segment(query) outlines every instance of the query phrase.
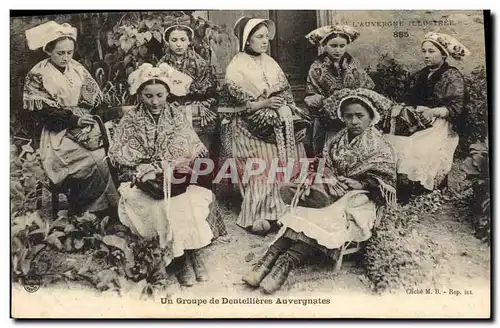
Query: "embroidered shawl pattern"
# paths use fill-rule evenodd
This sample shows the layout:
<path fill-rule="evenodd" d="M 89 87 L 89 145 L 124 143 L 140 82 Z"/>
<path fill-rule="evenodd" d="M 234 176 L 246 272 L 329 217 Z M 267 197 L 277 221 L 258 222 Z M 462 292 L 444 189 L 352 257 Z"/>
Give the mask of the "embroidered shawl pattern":
<path fill-rule="evenodd" d="M 23 104 L 25 109 L 31 110 L 41 110 L 44 105 L 57 108 L 61 108 L 75 106 L 82 104 L 92 107 L 98 106 L 102 101 L 102 94 L 97 82 L 93 79 L 91 75 L 81 64 L 74 60 L 71 61 L 66 68 L 68 76 L 74 77 L 73 81 L 68 81 L 49 61 L 49 59 L 45 59 L 34 66 L 26 76 L 23 94 Z M 75 92 L 71 91 L 72 84 L 81 88 Z"/>
<path fill-rule="evenodd" d="M 274 129 L 277 144 L 280 155 L 280 159 L 284 160 L 295 157 L 296 138 L 295 133 L 300 131 L 294 131 L 294 116 L 308 117 L 302 110 L 296 107 L 290 85 L 285 74 L 273 58 L 266 54 L 260 56 L 259 61 L 255 60 L 248 54 L 240 52 L 233 58 L 226 71 L 225 84 L 223 88 L 222 105 L 230 109 L 226 116 L 239 115 L 244 119 L 238 122 L 243 129 Z M 277 111 L 267 108 L 261 109 L 251 114 L 246 113 L 246 102 L 251 101 L 257 101 L 269 98 L 273 96 L 279 96 L 284 97 L 287 107 L 291 112 L 282 117 Z"/>
<path fill-rule="evenodd" d="M 459 123 L 460 115 L 464 110 L 467 94 L 465 86 L 464 78 L 458 69 L 445 62 L 442 66 L 429 77 L 430 72 L 428 68 L 424 68 L 413 75 L 410 81 L 409 90 L 404 100 L 407 105 L 417 106 L 421 105 L 429 107 L 446 107 L 449 112 L 447 119 L 455 126 Z"/>
<path fill-rule="evenodd" d="M 387 204 L 394 204 L 396 201 L 396 162 L 394 152 L 389 143 L 384 140 L 381 133 L 373 125 L 354 138 L 349 143 L 347 129 L 345 128 L 338 133 L 327 140 L 323 152 L 323 156 L 326 160 L 326 165 L 333 171 L 336 176 L 342 176 L 357 179 L 365 177 L 372 177 L 376 179 L 379 185 L 380 190 Z"/>
<path fill-rule="evenodd" d="M 347 52 L 340 61 L 340 67 L 338 70 L 326 53 L 314 61 L 309 71 L 306 84 L 306 95 L 311 95 L 318 94 L 325 97 L 323 109 L 332 108 L 333 99 L 329 98 L 334 94 L 334 92 L 345 88 L 352 89 L 363 88 L 368 89 L 372 89 L 376 86 L 373 81 L 367 73 L 361 67 L 359 61 L 351 56 Z M 317 112 L 313 110 L 312 113 Z"/>
<path fill-rule="evenodd" d="M 142 163 L 149 163 L 155 161 L 174 161 L 182 159 L 191 161 L 198 157 L 205 156 L 208 152 L 191 125 L 188 120 L 185 113 L 174 106 L 170 104 L 166 105 L 159 118 L 158 123 L 155 122 L 151 114 L 140 104 L 135 108 L 127 111 L 116 128 L 115 133 L 114 140 L 109 153 L 111 160 L 115 163 L 129 167 L 134 167 Z"/>
<path fill-rule="evenodd" d="M 180 61 L 178 61 L 176 55 L 167 50 L 164 56 L 160 59 L 159 63 L 166 63 L 178 70 L 190 76 L 193 80 L 190 90 L 190 95 L 204 96 L 207 100 L 214 98 L 217 87 L 217 80 L 212 66 L 204 59 L 192 49 L 188 48 L 184 58 Z"/>
<path fill-rule="evenodd" d="M 218 84 L 214 68 L 203 58 L 190 47 L 189 47 L 183 59 L 179 62 L 176 56 L 168 48 L 165 54 L 158 63 L 166 63 L 178 70 L 190 76 L 193 80 L 189 93 L 186 97 L 175 99 L 181 104 L 191 104 L 196 105 L 199 109 L 201 120 L 201 126 L 209 125 L 217 120 L 216 93 Z"/>
<path fill-rule="evenodd" d="M 330 97 L 333 91 L 345 88 L 355 89 L 360 88 L 373 89 L 374 83 L 370 77 L 360 66 L 360 62 L 349 54 L 347 52 L 340 61 L 340 69 L 337 70 L 330 58 L 325 54 L 322 55 L 312 63 L 307 79 L 306 90 L 306 95 L 317 94 L 323 95 L 325 98 Z"/>

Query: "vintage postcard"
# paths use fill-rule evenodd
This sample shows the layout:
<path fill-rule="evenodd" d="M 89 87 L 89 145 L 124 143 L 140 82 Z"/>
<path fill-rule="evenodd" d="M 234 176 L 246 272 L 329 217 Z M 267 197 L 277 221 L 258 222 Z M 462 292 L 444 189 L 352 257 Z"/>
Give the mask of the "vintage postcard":
<path fill-rule="evenodd" d="M 479 10 L 224 10 L 174 11 L 53 12 L 10 12 L 10 166 L 11 318 L 491 318 L 490 184 L 488 143 L 490 12 Z"/>

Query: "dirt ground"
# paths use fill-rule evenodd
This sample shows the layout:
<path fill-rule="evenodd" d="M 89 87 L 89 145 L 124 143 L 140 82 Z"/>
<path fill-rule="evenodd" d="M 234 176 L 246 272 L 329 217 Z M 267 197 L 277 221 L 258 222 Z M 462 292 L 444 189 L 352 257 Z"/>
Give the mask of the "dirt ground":
<path fill-rule="evenodd" d="M 472 226 L 458 207 L 451 203 L 443 205 L 440 210 L 432 215 L 424 214 L 417 227 L 420 233 L 436 241 L 438 245 L 435 250 L 439 262 L 428 277 L 433 283 L 425 283 L 426 288 L 444 288 L 462 285 L 489 289 L 490 283 L 490 249 L 488 245 L 475 238 Z M 212 279 L 208 282 L 183 289 L 194 295 L 202 295 L 214 290 L 241 296 L 251 296 L 260 295 L 260 291 L 247 288 L 241 281 L 241 277 L 248 271 L 259 256 L 265 252 L 266 248 L 273 240 L 275 235 L 263 237 L 250 234 L 235 224 L 237 215 L 236 210 L 228 211 L 225 222 L 229 235 L 216 241 L 205 250 L 208 267 Z M 343 269 L 336 276 L 331 273 L 331 265 L 327 263 L 300 268 L 292 272 L 284 286 L 276 295 L 292 295 L 309 291 L 339 293 L 347 291 L 354 292 L 371 293 L 367 279 L 355 256 L 348 256 L 343 264 Z M 461 187 L 464 178 L 455 165 L 450 176 L 450 187 L 456 190 Z M 250 252 L 256 256 L 249 263 L 245 260 Z"/>
<path fill-rule="evenodd" d="M 435 250 L 438 263 L 431 271 L 425 282 L 414 288 L 439 288 L 443 290 L 455 289 L 460 290 L 468 289 L 473 291 L 487 293 L 490 289 L 490 247 L 475 238 L 472 227 L 458 207 L 447 203 L 434 215 L 425 214 L 417 227 L 418 231 L 438 242 Z M 180 287 L 173 277 L 166 293 L 173 299 L 180 297 L 186 298 L 207 297 L 218 295 L 241 298 L 248 297 L 266 297 L 260 291 L 248 288 L 240 279 L 247 272 L 272 241 L 275 235 L 263 237 L 250 234 L 236 225 L 237 209 L 226 211 L 225 221 L 228 232 L 227 236 L 220 238 L 204 250 L 204 254 L 211 279 L 206 282 L 196 284 L 192 287 Z M 273 297 L 294 297 L 322 295 L 351 295 L 376 299 L 380 297 L 370 291 L 369 282 L 357 260 L 360 257 L 350 256 L 345 259 L 342 270 L 336 275 L 331 272 L 332 264 L 325 263 L 299 268 L 292 272 L 282 289 L 276 293 Z M 66 290 L 69 294 L 77 291 L 82 291 L 82 286 L 71 283 L 58 283 L 53 290 Z M 452 188 L 458 188 L 464 179 L 454 167 L 450 181 Z M 132 286 L 125 295 L 137 299 L 141 286 Z M 94 295 L 109 295 L 109 292 L 99 293 L 83 288 Z M 48 296 L 55 292 L 47 290 Z M 17 286 L 18 290 L 23 289 Z"/>

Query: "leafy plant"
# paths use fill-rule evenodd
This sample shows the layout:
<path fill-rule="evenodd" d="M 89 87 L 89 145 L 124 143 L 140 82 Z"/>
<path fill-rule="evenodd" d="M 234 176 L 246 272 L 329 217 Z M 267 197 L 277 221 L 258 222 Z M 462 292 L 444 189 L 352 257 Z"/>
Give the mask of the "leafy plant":
<path fill-rule="evenodd" d="M 70 252 L 83 252 L 94 249 L 101 238 L 99 234 L 99 227 L 105 220 L 96 224 L 97 219 L 93 214 L 87 213 L 81 216 L 69 218 L 65 216 L 61 216 L 54 221 L 41 217 L 39 212 L 32 212 L 21 216 L 14 217 L 12 221 L 11 234 L 13 257 L 13 268 L 15 275 L 26 276 L 32 268 L 31 264 L 42 250 L 47 247 L 60 251 Z"/>
<path fill-rule="evenodd" d="M 410 72 L 392 57 L 387 53 L 382 55 L 380 60 L 377 64 L 375 68 L 369 67 L 366 70 L 373 80 L 375 84 L 374 90 L 394 101 L 399 102 L 403 102 L 403 98 L 407 89 L 408 84 L 410 77 Z"/>
<path fill-rule="evenodd" d="M 123 288 L 133 289 L 135 285 L 141 286 L 141 297 L 145 298 L 152 297 L 167 286 L 167 277 L 164 258 L 169 248 L 163 250 L 159 247 L 157 239 L 151 240 L 145 240 L 132 234 L 129 229 L 120 224 L 108 224 L 109 217 L 100 220 L 94 215 L 87 212 L 80 216 L 72 217 L 61 215 L 54 221 L 41 217 L 38 212 L 32 212 L 21 216 L 14 217 L 11 224 L 12 258 L 12 270 L 14 277 L 14 281 L 20 281 L 32 275 L 44 276 L 49 275 L 55 277 L 55 281 L 63 279 L 84 282 L 99 290 L 114 290 L 120 293 Z"/>
<path fill-rule="evenodd" d="M 466 193 L 470 190 L 472 191 L 469 201 L 470 208 L 472 212 L 477 237 L 486 242 L 490 243 L 491 233 L 491 221 L 490 204 L 491 200 L 490 191 L 489 156 L 487 138 L 484 143 L 478 143 L 470 145 L 470 153 L 462 165 L 461 169 L 466 173 L 466 177 L 471 183 L 470 187 L 463 192 Z"/>
<path fill-rule="evenodd" d="M 212 58 L 211 45 L 226 42 L 231 42 L 228 35 L 212 23 L 200 17 L 196 17 L 181 11 L 172 11 L 168 12 L 134 12 L 120 13 L 120 17 L 113 16 L 116 23 L 106 31 L 98 36 L 99 58 L 92 63 L 90 69 L 103 91 L 105 103 L 111 106 L 134 105 L 135 99 L 128 94 L 127 83 L 127 77 L 132 71 L 143 63 L 147 62 L 155 65 L 163 55 L 166 47 L 163 37 L 165 29 L 173 24 L 178 23 L 190 26 L 195 33 L 192 44 L 195 51 L 210 62 Z"/>
<path fill-rule="evenodd" d="M 471 73 L 464 76 L 465 80 L 465 85 L 468 97 L 465 108 L 465 114 L 458 127 L 458 131 L 460 138 L 458 150 L 458 153 L 462 158 L 468 155 L 470 145 L 478 143 L 487 138 L 488 132 L 488 121 L 487 82 L 486 70 L 484 66 L 481 65 L 474 68 L 474 69 Z"/>
<path fill-rule="evenodd" d="M 35 210 L 37 201 L 41 201 L 40 196 L 37 190 L 42 184 L 47 185 L 48 181 L 47 177 L 42 167 L 39 151 L 33 149 L 32 144 L 33 140 L 18 137 L 14 137 L 10 147 L 10 192 L 11 214 L 13 216 L 23 215 L 28 212 Z"/>
<path fill-rule="evenodd" d="M 11 229 L 11 254 L 12 262 L 11 262 L 14 281 L 28 276 L 31 272 L 32 268 L 32 264 L 36 257 L 44 247 L 58 239 L 58 235 L 53 235 L 48 231 L 44 230 L 41 239 L 35 240 L 31 235 L 32 232 L 41 227 L 46 227 L 46 224 L 37 212 L 27 214 L 13 218 Z"/>
<path fill-rule="evenodd" d="M 112 256 L 116 258 L 115 263 L 120 273 L 119 286 L 121 287 L 130 286 L 130 282 L 141 285 L 141 298 L 147 298 L 154 297 L 155 294 L 163 290 L 167 285 L 167 275 L 165 267 L 165 257 L 170 248 L 162 249 L 159 247 L 158 238 L 148 240 L 131 235 L 131 240 L 127 242 L 125 239 L 115 236 L 106 236 L 103 240 L 112 251 Z"/>

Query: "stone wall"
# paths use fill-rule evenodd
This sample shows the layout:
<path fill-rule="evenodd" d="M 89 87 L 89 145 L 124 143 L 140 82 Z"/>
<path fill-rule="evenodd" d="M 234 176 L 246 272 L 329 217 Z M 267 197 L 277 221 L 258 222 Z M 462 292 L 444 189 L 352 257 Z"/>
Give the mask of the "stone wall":
<path fill-rule="evenodd" d="M 485 43 L 483 17 L 482 11 L 384 11 L 340 11 L 328 11 L 328 23 L 339 23 L 348 24 L 359 29 L 361 35 L 355 42 L 348 46 L 351 54 L 360 60 L 363 66 L 375 66 L 382 55 L 388 53 L 405 66 L 413 71 L 419 69 L 423 65 L 420 53 L 420 43 L 426 33 L 432 31 L 446 33 L 455 37 L 470 50 L 472 54 L 461 61 L 449 60 L 451 64 L 466 72 L 470 72 L 476 65 L 485 65 Z M 402 37 L 395 37 L 393 32 L 402 32 Z"/>

